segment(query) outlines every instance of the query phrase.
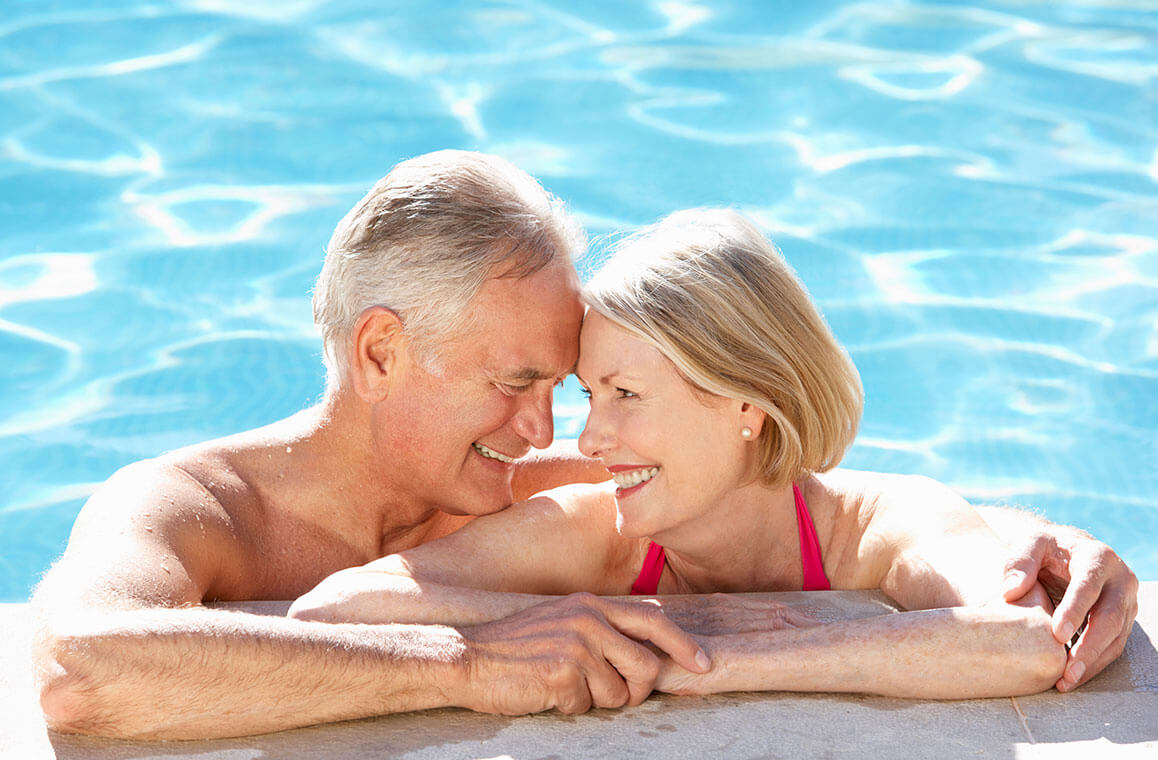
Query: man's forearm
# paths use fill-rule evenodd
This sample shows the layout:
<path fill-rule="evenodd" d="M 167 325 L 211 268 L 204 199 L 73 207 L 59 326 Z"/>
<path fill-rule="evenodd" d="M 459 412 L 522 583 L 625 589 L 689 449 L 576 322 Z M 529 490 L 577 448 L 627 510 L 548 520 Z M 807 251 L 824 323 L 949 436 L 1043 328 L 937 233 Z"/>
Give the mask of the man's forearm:
<path fill-rule="evenodd" d="M 813 627 L 761 633 L 717 636 L 700 639 L 714 662 L 711 672 L 697 677 L 668 664 L 656 685 L 657 690 L 679 693 L 780 690 L 871 693 L 889 696 L 938 699 L 1006 696 L 1039 692 L 1052 686 L 1065 665 L 1065 650 L 1051 636 L 1048 617 L 1042 610 L 1003 606 L 965 607 L 898 613 Z"/>
<path fill-rule="evenodd" d="M 457 630 L 442 627 L 329 625 L 232 611 L 192 608 L 83 612 L 67 616 L 67 622 L 51 624 L 38 636 L 36 656 L 42 703 L 50 726 L 56 730 L 122 737 L 161 738 L 208 738 L 262 733 L 311 724 L 455 704 L 454 692 L 461 684 L 464 643 Z"/>

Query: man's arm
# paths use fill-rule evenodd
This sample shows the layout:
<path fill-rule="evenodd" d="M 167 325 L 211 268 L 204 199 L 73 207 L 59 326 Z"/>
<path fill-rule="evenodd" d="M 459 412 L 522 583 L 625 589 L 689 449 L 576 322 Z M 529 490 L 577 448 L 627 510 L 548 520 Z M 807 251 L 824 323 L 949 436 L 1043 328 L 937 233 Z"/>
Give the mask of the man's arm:
<path fill-rule="evenodd" d="M 126 468 L 95 494 L 79 516 L 66 554 L 41 585 L 33 601 L 40 620 L 34 643 L 34 662 L 47 724 L 57 730 L 122 737 L 201 738 L 252 734 L 329 721 L 446 705 L 506 713 L 523 713 L 555 708 L 570 712 L 644 699 L 659 671 L 659 658 L 633 639 L 668 641 L 681 662 L 693 663 L 698 646 L 653 608 L 592 610 L 568 601 L 476 627 L 326 624 L 204 608 L 200 603 L 223 578 L 237 572 L 228 557 L 238 552 L 237 528 L 190 477 L 170 467 L 151 461 Z"/>
<path fill-rule="evenodd" d="M 1137 613 L 1138 579 L 1110 547 L 1077 528 L 1055 525 L 1025 511 L 998 507 L 979 507 L 980 514 L 1010 546 L 1013 552 L 1006 564 L 1005 599 L 1012 601 L 1019 599 L 1039 580 L 1057 603 L 1052 622 L 1053 635 L 1059 642 L 1068 643 L 1079 629 L 1085 626 L 1078 640 L 1070 649 L 1064 674 L 1055 684 L 1059 691 L 1070 691 L 1096 675 L 1123 652 Z"/>

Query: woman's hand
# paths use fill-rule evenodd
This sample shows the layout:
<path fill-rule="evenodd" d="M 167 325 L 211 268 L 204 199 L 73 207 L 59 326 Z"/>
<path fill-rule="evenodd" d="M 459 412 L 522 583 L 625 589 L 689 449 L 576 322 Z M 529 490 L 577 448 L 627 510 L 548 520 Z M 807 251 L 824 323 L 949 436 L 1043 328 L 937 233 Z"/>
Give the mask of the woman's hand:
<path fill-rule="evenodd" d="M 758 634 L 790 629 L 801 629 L 822 625 L 821 621 L 790 606 L 775 601 L 734 594 L 717 593 L 708 595 L 666 596 L 656 599 L 666 615 L 683 630 L 693 634 L 700 645 L 710 656 L 714 650 L 722 648 L 730 651 L 746 639 L 752 641 L 760 638 Z M 683 668 L 669 657 L 663 657 L 655 686 L 656 691 L 677 694 L 708 694 L 727 689 L 728 667 L 714 660 L 711 672 L 696 673 Z"/>
<path fill-rule="evenodd" d="M 1004 596 L 1010 602 L 1018 600 L 1040 582 L 1057 604 L 1052 620 L 1053 635 L 1060 643 L 1068 643 L 1080 629 L 1079 639 L 1069 650 L 1065 672 L 1055 685 L 1060 692 L 1069 691 L 1084 683 L 1103 669 L 1123 652 L 1137 613 L 1138 579 L 1110 547 L 1075 528 L 1040 523 L 1036 531 L 1020 535 L 1017 540 L 1006 534 L 1015 552 L 1006 563 Z"/>
<path fill-rule="evenodd" d="M 657 597 L 657 601 L 666 615 L 682 629 L 691 633 L 706 636 L 774 631 L 786 628 L 802 628 L 822 624 L 819 620 L 790 606 L 775 601 L 734 594 L 717 593 L 705 595 L 667 596 Z"/>

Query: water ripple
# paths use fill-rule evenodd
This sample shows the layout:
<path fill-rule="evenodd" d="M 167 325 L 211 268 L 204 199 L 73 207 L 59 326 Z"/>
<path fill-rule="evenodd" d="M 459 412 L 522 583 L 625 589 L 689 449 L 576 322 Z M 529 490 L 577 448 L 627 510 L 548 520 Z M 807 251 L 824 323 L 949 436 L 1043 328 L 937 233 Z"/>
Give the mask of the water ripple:
<path fill-rule="evenodd" d="M 7 7 L 0 25 L 0 248 L 0 456 L 9 488 L 0 502 L 0 531 L 12 598 L 61 550 L 72 516 L 90 488 L 127 461 L 286 415 L 318 396 L 323 376 L 307 298 L 332 226 L 373 181 L 400 158 L 450 146 L 503 154 L 542 178 L 590 229 L 594 253 L 579 264 L 585 274 L 597 267 L 613 234 L 683 207 L 736 206 L 763 223 L 804 279 L 861 369 L 868 398 L 862 434 L 847 464 L 933 475 L 981 498 L 1030 504 L 1106 536 L 1149 578 L 1158 578 L 1158 470 L 1158 122 L 1158 18 L 1151 3 L 749 3 L 684 0 L 582 4 L 537 0 L 386 5 L 358 0 L 166 0 L 95 9 L 79 0 Z M 557 431 L 575 435 L 587 408 L 575 389 L 565 385 L 555 411 Z"/>

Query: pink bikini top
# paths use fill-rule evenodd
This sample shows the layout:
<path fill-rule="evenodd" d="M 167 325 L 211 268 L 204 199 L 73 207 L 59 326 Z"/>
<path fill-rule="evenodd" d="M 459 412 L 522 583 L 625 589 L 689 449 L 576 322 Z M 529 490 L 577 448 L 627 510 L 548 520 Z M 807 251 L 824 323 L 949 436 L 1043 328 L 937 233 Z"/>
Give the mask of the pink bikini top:
<path fill-rule="evenodd" d="M 830 584 L 824 572 L 818 538 L 806 504 L 799 488 L 794 483 L 793 488 L 803 569 L 803 590 L 830 590 Z M 651 542 L 640 573 L 631 588 L 631 595 L 653 595 L 657 593 L 658 583 L 665 566 L 665 549 L 655 542 Z"/>

